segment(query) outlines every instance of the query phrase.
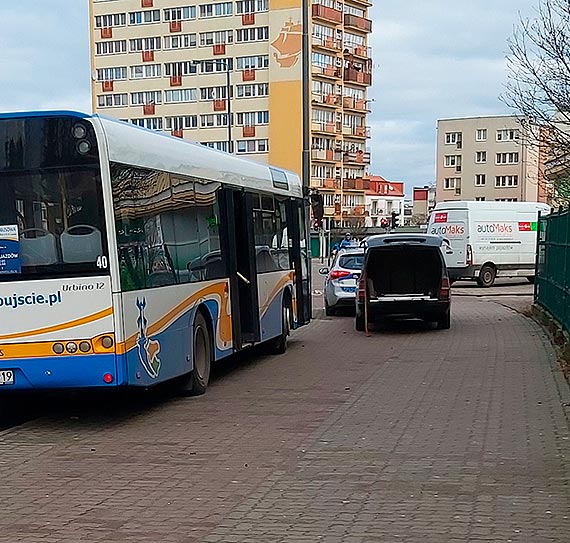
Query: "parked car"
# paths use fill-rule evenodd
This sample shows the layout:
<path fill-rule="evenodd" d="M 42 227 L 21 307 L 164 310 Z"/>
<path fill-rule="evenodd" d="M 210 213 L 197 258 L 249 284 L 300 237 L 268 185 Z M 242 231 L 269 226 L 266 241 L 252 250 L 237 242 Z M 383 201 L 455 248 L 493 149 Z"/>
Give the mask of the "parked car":
<path fill-rule="evenodd" d="M 357 288 L 357 284 L 364 258 L 364 251 L 357 248 L 355 249 L 341 249 L 336 256 L 330 269 L 325 267 L 318 270 L 322 275 L 326 275 L 324 290 L 324 297 L 325 311 L 326 315 L 331 316 L 335 314 L 339 308 L 345 307 L 353 307 Z"/>
<path fill-rule="evenodd" d="M 435 321 L 440 329 L 450 328 L 450 283 L 443 253 L 445 249 L 444 240 L 438 236 L 415 234 L 392 234 L 375 236 L 368 239 L 356 300 L 356 330 L 363 331 L 366 327 L 366 322 L 371 323 L 382 318 L 419 318 L 429 321 Z"/>

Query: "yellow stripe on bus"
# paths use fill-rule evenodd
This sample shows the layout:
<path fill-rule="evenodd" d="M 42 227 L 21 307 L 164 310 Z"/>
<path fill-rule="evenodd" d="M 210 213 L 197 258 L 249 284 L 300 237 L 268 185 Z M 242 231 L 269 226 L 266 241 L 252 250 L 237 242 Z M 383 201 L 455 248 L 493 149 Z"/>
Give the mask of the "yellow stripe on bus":
<path fill-rule="evenodd" d="M 34 330 L 3 335 L 0 335 L 0 341 L 20 338 L 60 331 L 97 321 L 113 314 L 113 308 L 110 307 L 99 312 L 64 323 L 59 324 Z"/>

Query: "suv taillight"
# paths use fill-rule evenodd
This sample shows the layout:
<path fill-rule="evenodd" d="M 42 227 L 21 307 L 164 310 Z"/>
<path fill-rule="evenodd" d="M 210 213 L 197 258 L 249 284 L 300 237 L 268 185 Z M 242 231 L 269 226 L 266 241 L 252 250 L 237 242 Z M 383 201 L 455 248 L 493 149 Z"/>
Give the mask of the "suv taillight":
<path fill-rule="evenodd" d="M 441 281 L 441 284 L 438 298 L 441 300 L 449 300 L 450 298 L 450 282 L 448 278 L 447 277 L 443 277 Z"/>
<path fill-rule="evenodd" d="M 469 243 L 466 247 L 466 264 L 470 266 L 471 265 L 473 264 L 473 253 L 472 248 L 470 244 Z"/>
<path fill-rule="evenodd" d="M 366 293 L 366 278 L 364 273 L 362 273 L 359 280 L 358 285 L 358 299 L 361 303 L 365 301 Z"/>

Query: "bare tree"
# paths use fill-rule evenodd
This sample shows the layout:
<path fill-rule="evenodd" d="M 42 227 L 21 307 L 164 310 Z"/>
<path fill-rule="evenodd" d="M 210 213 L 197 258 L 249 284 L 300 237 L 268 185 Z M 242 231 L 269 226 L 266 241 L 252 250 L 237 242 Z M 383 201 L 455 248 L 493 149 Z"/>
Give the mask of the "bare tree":
<path fill-rule="evenodd" d="M 526 140 L 537 144 L 536 149 L 548 150 L 551 167 L 558 162 L 557 175 L 550 179 L 557 203 L 570 203 L 570 0 L 538 0 L 535 17 L 526 19 L 521 17 L 508 44 L 510 53 L 507 57 L 508 80 L 505 93 L 501 97 L 502 101 L 521 114 L 521 127 Z"/>

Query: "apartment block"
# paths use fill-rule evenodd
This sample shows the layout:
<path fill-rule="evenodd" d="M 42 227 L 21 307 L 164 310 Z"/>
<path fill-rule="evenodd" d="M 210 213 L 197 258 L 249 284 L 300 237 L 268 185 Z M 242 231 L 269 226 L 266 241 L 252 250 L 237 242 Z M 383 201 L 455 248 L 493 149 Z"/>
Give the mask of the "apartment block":
<path fill-rule="evenodd" d="M 521 116 L 493 116 L 438 120 L 437 133 L 436 197 L 438 202 L 451 200 L 500 201 L 546 201 L 546 181 L 544 175 L 545 145 L 532 140 L 527 140 L 521 127 Z"/>
<path fill-rule="evenodd" d="M 93 111 L 138 125 L 192 140 L 217 149 L 287 168 L 303 174 L 303 136 L 307 137 L 310 178 L 304 181 L 323 193 L 327 226 L 347 226 L 364 219 L 356 213 L 365 205 L 370 154 L 366 144 L 369 133 L 366 121 L 368 111 L 367 89 L 372 83 L 372 67 L 368 36 L 371 31 L 367 0 L 320 0 L 307 3 L 309 26 L 309 67 L 306 98 L 303 91 L 303 2 L 299 0 L 236 0 L 207 3 L 189 0 L 90 0 L 92 83 Z M 303 105 L 308 108 L 309 127 L 303 122 Z"/>

